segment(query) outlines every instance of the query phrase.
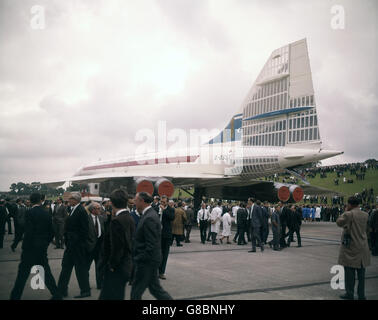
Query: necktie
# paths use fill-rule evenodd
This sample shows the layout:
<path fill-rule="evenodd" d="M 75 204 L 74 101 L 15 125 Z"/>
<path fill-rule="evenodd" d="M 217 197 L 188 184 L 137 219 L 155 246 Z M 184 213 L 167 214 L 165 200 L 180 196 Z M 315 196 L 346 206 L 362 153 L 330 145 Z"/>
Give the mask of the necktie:
<path fill-rule="evenodd" d="M 205 210 L 203 208 L 203 215 L 202 220 L 205 220 Z"/>
<path fill-rule="evenodd" d="M 96 236 L 97 238 L 99 234 L 98 229 L 98 219 L 96 215 L 95 220 L 95 228 Z"/>

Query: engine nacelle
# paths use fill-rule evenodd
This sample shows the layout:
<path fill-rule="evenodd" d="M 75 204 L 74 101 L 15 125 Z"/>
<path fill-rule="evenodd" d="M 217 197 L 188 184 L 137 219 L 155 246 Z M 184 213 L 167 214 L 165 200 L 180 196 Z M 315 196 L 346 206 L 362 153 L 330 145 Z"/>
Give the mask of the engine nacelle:
<path fill-rule="evenodd" d="M 158 179 L 155 184 L 155 192 L 160 196 L 166 195 L 168 198 L 172 197 L 172 196 L 174 192 L 174 186 L 172 182 L 167 179 L 164 178 Z"/>
<path fill-rule="evenodd" d="M 292 185 L 289 187 L 291 199 L 295 202 L 298 202 L 302 200 L 304 195 L 303 189 L 300 186 L 296 185 Z"/>
<path fill-rule="evenodd" d="M 283 202 L 287 202 L 289 200 L 290 196 L 290 191 L 288 186 L 283 184 L 277 183 L 274 184 L 275 188 L 277 191 L 277 196 L 279 200 Z"/>
<path fill-rule="evenodd" d="M 154 191 L 154 189 L 153 182 L 150 180 L 146 178 L 139 178 L 135 181 L 136 187 L 136 193 L 142 192 L 146 192 L 150 194 L 151 195 L 153 195 Z"/>

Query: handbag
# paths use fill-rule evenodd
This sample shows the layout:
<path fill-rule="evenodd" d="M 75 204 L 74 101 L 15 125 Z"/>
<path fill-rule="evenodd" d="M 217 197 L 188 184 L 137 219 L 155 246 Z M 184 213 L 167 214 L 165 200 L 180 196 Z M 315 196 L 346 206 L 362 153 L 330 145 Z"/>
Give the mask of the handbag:
<path fill-rule="evenodd" d="M 352 218 L 349 229 L 347 232 L 345 229 L 342 239 L 342 244 L 345 248 L 349 249 L 352 241 L 352 238 L 350 233 L 351 225 L 353 221 L 353 212 L 352 214 Z"/>

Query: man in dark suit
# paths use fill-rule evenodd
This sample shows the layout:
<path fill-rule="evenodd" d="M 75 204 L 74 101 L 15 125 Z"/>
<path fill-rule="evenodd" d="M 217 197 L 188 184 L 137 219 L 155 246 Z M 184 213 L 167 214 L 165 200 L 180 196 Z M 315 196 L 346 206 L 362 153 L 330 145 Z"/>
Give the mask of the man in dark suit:
<path fill-rule="evenodd" d="M 157 213 L 151 206 L 153 199 L 149 193 L 141 192 L 136 194 L 135 202 L 136 208 L 141 215 L 141 216 L 136 233 L 134 245 L 134 260 L 136 264 L 135 278 L 132 286 L 131 295 L 131 300 L 141 300 L 143 294 L 148 286 L 150 292 L 156 299 L 163 300 L 169 300 L 173 298 L 161 287 L 158 276 L 158 269 L 161 262 L 161 224 Z"/>
<path fill-rule="evenodd" d="M 55 240 L 56 249 L 60 249 L 58 248 L 64 249 L 63 240 L 65 219 L 67 218 L 67 212 L 66 208 L 63 204 L 63 201 L 60 197 L 57 201 L 57 203 L 54 207 L 53 211 L 52 211 Z"/>
<path fill-rule="evenodd" d="M 87 250 L 89 254 L 88 257 L 88 273 L 93 261 L 95 262 L 95 269 L 96 283 L 97 289 L 101 289 L 103 277 L 98 266 L 99 264 L 99 258 L 100 252 L 104 237 L 104 219 L 101 215 L 101 208 L 100 204 L 96 202 L 92 202 L 87 208 L 90 214 L 88 216 L 89 228 L 88 235 Z"/>
<path fill-rule="evenodd" d="M 132 270 L 132 240 L 134 236 L 135 228 L 135 223 L 127 208 L 128 200 L 128 195 L 123 189 L 116 189 L 111 193 L 110 198 L 112 205 L 112 218 L 109 226 L 109 230 L 105 234 L 103 250 L 103 255 L 100 262 L 104 265 L 105 272 L 102 289 L 99 298 L 101 300 L 124 300 L 125 296 L 125 287 L 127 282 L 130 278 Z"/>
<path fill-rule="evenodd" d="M 33 207 L 26 216 L 24 241 L 23 240 L 21 259 L 15 284 L 11 292 L 10 300 L 18 300 L 21 298 L 25 285 L 30 273 L 31 268 L 35 265 L 41 265 L 44 269 L 44 282 L 53 296 L 53 299 L 60 299 L 55 280 L 51 272 L 48 262 L 47 253 L 47 249 L 53 237 L 53 233 L 51 216 L 41 208 L 41 197 L 39 193 L 33 193 L 30 198 Z"/>
<path fill-rule="evenodd" d="M 257 239 L 257 243 L 260 247 L 262 252 L 264 251 L 264 246 L 261 240 L 260 235 L 260 230 L 263 223 L 262 220 L 262 214 L 260 206 L 256 203 L 255 204 L 254 199 L 250 198 L 248 201 L 249 210 L 250 230 L 252 246 L 252 250 L 248 251 L 249 252 L 256 252 L 256 241 Z"/>
<path fill-rule="evenodd" d="M 263 224 L 261 230 L 261 241 L 265 244 L 267 244 L 267 240 L 269 233 L 269 225 L 270 209 L 267 202 L 265 201 L 263 206 L 261 206 L 262 212 L 262 218 Z"/>
<path fill-rule="evenodd" d="M 190 235 L 193 223 L 193 221 L 195 221 L 196 220 L 194 215 L 195 215 L 193 208 L 191 204 L 190 203 L 187 207 L 186 212 L 187 219 L 184 225 L 185 233 L 185 243 L 190 243 Z"/>
<path fill-rule="evenodd" d="M 9 234 L 13 234 L 12 229 L 12 218 L 15 219 L 15 217 L 17 214 L 17 207 L 15 203 L 10 201 L 12 200 L 9 197 L 8 199 L 7 197 L 5 206 L 6 206 L 8 214 L 7 217 L 8 233 Z"/>
<path fill-rule="evenodd" d="M 236 217 L 237 219 L 237 244 L 240 245 L 246 245 L 247 243 L 245 239 L 245 235 L 247 224 L 247 211 L 245 207 L 245 203 L 243 201 L 241 204 L 240 202 L 240 207 L 237 211 Z M 235 237 L 236 239 L 236 234 Z"/>
<path fill-rule="evenodd" d="M 25 226 L 25 220 L 26 208 L 23 203 L 21 199 L 17 199 L 16 201 L 17 207 L 17 213 L 15 217 L 14 216 L 15 235 L 14 240 L 11 246 L 12 251 L 15 252 L 15 250 L 18 244 L 23 238 Z"/>
<path fill-rule="evenodd" d="M 300 227 L 302 223 L 302 216 L 301 212 L 297 209 L 295 205 L 290 206 L 290 217 L 289 222 L 290 220 L 289 235 L 287 246 L 290 247 L 290 242 L 294 242 L 293 239 L 294 231 L 296 234 L 298 243 L 297 247 L 301 247 Z"/>
<path fill-rule="evenodd" d="M 162 260 L 159 269 L 159 279 L 166 279 L 165 272 L 169 251 L 173 241 L 172 228 L 171 224 L 175 217 L 175 211 L 173 207 L 168 206 L 168 200 L 167 196 L 163 195 L 160 202 L 161 218 L 162 229 L 161 232 L 161 240 Z"/>
<path fill-rule="evenodd" d="M 129 196 L 128 203 L 128 208 L 133 219 L 134 219 L 135 225 L 135 231 L 137 227 L 140 219 L 140 215 L 139 214 L 136 210 L 134 202 L 134 197 Z"/>
<path fill-rule="evenodd" d="M 5 232 L 5 227 L 7 220 L 7 216 L 8 214 L 7 209 L 5 205 L 6 204 L 5 200 L 1 199 L 0 202 L 0 249 L 4 248 L 3 247 L 3 243 Z"/>
<path fill-rule="evenodd" d="M 287 233 L 286 235 L 286 230 L 289 219 L 290 213 L 290 209 L 287 208 L 287 206 L 283 206 L 282 202 L 279 203 L 281 209 L 280 210 L 280 215 L 279 213 L 281 231 L 280 234 L 280 248 L 282 249 L 288 246 L 285 239 L 286 239 Z"/>
<path fill-rule="evenodd" d="M 66 218 L 64 235 L 66 248 L 62 260 L 62 268 L 58 283 L 58 287 L 61 294 L 64 297 L 68 295 L 68 283 L 69 283 L 73 267 L 75 267 L 76 276 L 81 292 L 82 293 L 74 298 L 82 298 L 91 296 L 89 281 L 87 243 L 89 226 L 88 221 L 88 215 L 84 207 L 80 204 L 81 196 L 79 192 L 72 192 L 69 201 L 71 208 L 70 215 Z"/>
<path fill-rule="evenodd" d="M 157 213 L 159 213 L 160 206 L 159 202 L 160 200 L 159 196 L 155 196 L 153 200 L 153 204 L 152 202 L 151 206 Z"/>

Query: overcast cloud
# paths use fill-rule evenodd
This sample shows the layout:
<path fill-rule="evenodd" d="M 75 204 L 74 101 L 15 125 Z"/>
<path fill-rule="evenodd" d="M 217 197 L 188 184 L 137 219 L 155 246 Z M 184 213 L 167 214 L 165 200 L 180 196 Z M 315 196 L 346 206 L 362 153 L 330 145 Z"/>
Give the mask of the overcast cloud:
<path fill-rule="evenodd" d="M 69 177 L 82 165 L 101 159 L 114 158 L 133 153 L 138 144 L 135 140 L 136 130 L 143 128 L 157 129 L 159 119 L 166 121 L 168 128 L 196 129 L 207 128 L 223 128 L 240 105 L 272 51 L 288 43 L 307 38 L 319 119 L 320 133 L 325 147 L 346 151 L 344 155 L 322 162 L 329 164 L 377 158 L 378 114 L 377 58 L 378 54 L 377 27 L 378 2 L 374 0 L 302 1 L 205 0 L 73 1 L 28 1 L 0 0 L 0 190 L 6 191 L 13 182 L 43 181 Z M 336 4 L 343 5 L 346 15 L 345 30 L 331 29 L 331 7 Z M 37 4 L 45 8 L 45 28 L 37 31 L 31 27 L 31 7 Z"/>

